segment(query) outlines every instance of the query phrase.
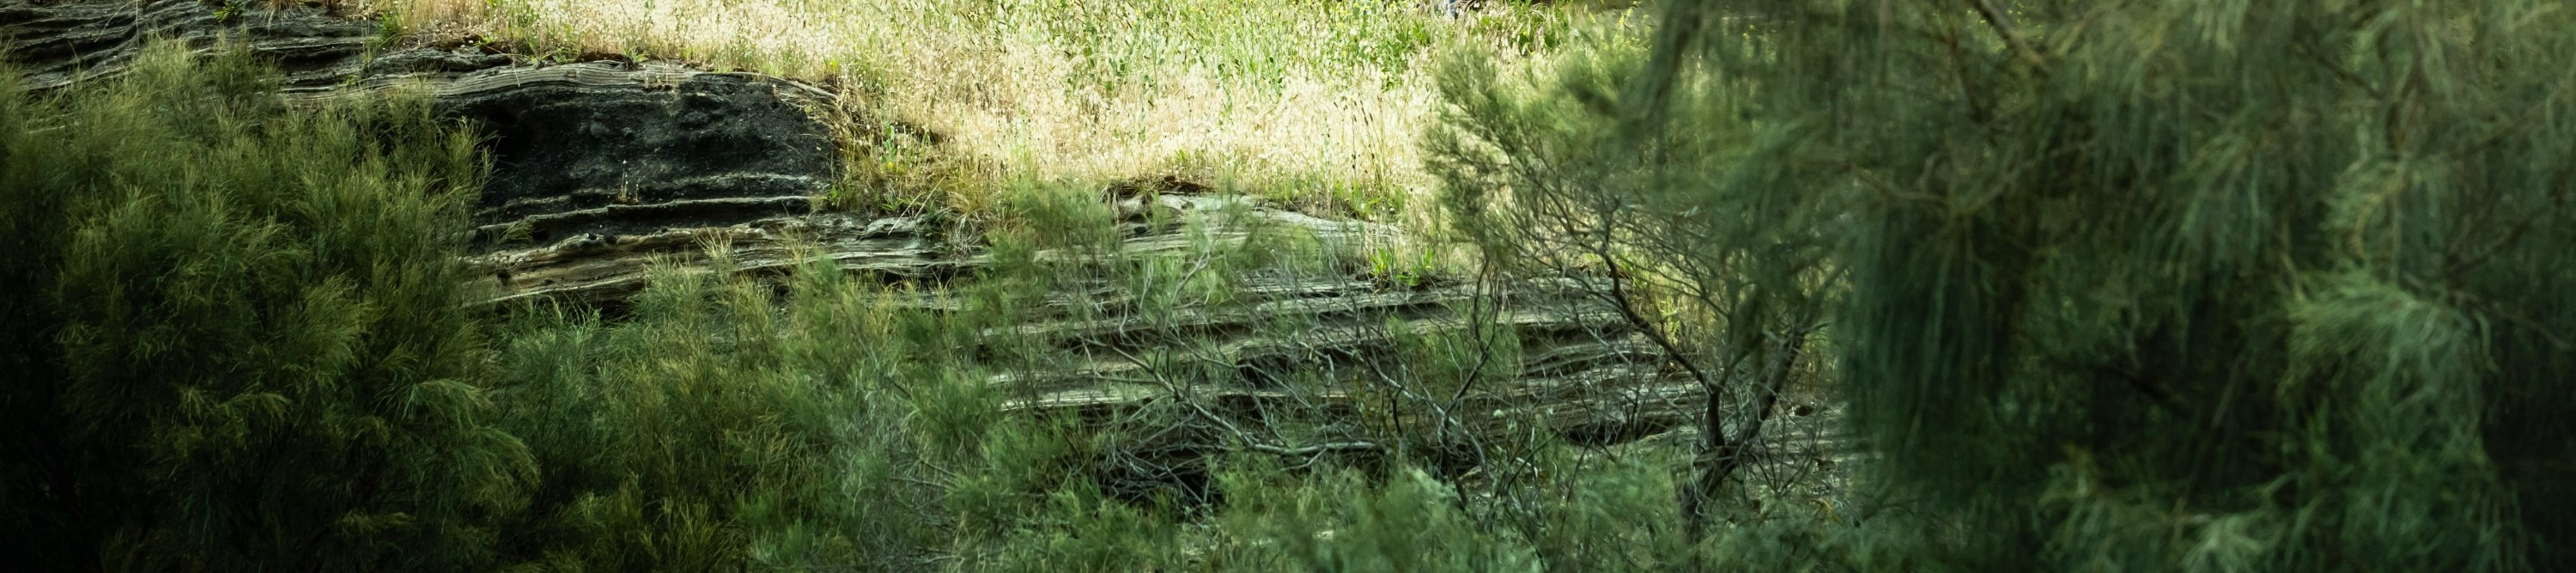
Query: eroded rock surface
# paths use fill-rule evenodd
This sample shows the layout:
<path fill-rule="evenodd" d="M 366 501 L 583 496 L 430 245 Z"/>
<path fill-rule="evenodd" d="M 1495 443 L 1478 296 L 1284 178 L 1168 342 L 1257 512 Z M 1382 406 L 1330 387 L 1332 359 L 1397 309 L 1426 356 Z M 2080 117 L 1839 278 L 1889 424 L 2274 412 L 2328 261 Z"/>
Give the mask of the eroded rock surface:
<path fill-rule="evenodd" d="M 494 168 L 473 219 L 485 232 L 475 248 L 489 252 L 546 244 L 748 222 L 776 215 L 808 212 L 811 199 L 836 178 L 837 158 L 827 127 L 805 110 L 829 100 L 830 94 L 797 82 L 754 74 L 706 72 L 671 63 L 589 62 L 549 66 L 477 47 L 380 49 L 377 24 L 306 5 L 268 10 L 265 3 L 245 3 L 238 10 L 199 0 L 146 0 L 31 2 L 0 3 L 0 36 L 10 39 L 9 62 L 28 71 L 29 86 L 44 91 L 122 74 L 146 43 L 161 37 L 212 50 L 219 37 L 240 43 L 284 69 L 283 93 L 290 100 L 310 101 L 409 90 L 428 93 L 444 113 L 471 121 L 487 134 Z"/>
<path fill-rule="evenodd" d="M 285 83 L 292 89 L 311 89 L 336 83 L 348 76 L 353 59 L 366 51 L 368 41 L 379 30 L 376 22 L 332 16 L 320 7 L 297 6 L 280 9 L 261 9 L 226 11 L 221 3 L 202 0 L 0 0 L 0 36 L 10 47 L 0 58 L 22 69 L 29 86 L 40 91 L 122 74 L 147 42 L 161 38 L 181 40 L 195 46 L 211 47 L 219 36 L 245 44 L 252 52 L 272 60 L 286 73 Z"/>
<path fill-rule="evenodd" d="M 827 128 L 778 93 L 784 82 L 740 74 L 667 73 L 666 85 L 652 85 L 622 64 L 604 63 L 490 74 L 493 78 L 556 74 L 562 78 L 446 93 L 439 99 L 446 112 L 473 119 L 492 134 L 493 171 L 474 220 L 480 225 L 499 225 L 498 234 L 524 233 L 527 240 L 542 243 L 583 233 L 627 235 L 712 223 L 729 223 L 810 211 L 811 199 L 828 188 L 838 162 Z M 578 82 L 577 73 L 594 73 L 610 80 L 601 85 Z"/>

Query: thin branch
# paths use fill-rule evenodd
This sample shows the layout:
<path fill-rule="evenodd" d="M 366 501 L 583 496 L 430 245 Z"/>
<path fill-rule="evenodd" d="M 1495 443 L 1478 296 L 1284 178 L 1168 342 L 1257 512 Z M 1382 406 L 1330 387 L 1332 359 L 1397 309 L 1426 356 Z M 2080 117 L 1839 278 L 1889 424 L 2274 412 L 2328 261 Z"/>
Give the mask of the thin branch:
<path fill-rule="evenodd" d="M 1671 340 L 1660 331 L 1654 324 L 1631 308 L 1631 296 L 1624 287 L 1623 269 L 1607 253 L 1596 250 L 1595 254 L 1601 257 L 1610 275 L 1608 296 L 1622 317 L 1666 353 L 1669 358 L 1681 366 L 1704 388 L 1714 393 L 1717 384 Z"/>
<path fill-rule="evenodd" d="M 1383 451 L 1385 446 L 1372 442 L 1355 442 L 1335 442 L 1291 448 L 1259 443 L 1248 444 L 1247 449 L 1280 455 L 1300 456 L 1331 452 L 1366 451 Z"/>
<path fill-rule="evenodd" d="M 2026 60 L 2033 68 L 2043 71 L 2047 70 L 2045 62 L 2037 50 L 2029 45 L 2027 41 L 2019 34 L 2015 25 L 2009 14 L 1993 5 L 1992 0 L 1969 0 L 1970 4 L 1974 7 L 1987 24 L 2005 41 L 2007 45 Z"/>

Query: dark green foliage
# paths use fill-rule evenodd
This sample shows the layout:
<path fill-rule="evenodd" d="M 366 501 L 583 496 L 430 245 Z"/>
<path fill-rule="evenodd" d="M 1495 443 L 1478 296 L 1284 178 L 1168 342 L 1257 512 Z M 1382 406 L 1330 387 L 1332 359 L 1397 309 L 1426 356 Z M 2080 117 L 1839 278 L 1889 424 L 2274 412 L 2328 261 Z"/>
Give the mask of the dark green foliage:
<path fill-rule="evenodd" d="M 1831 342 L 1859 432 L 1878 456 L 1870 535 L 1914 545 L 1909 554 L 1971 569 L 2556 570 L 2569 566 L 2572 436 L 2563 422 L 2576 412 L 2569 358 L 2576 322 L 2558 288 L 2576 265 L 2566 232 L 2576 211 L 2576 81 L 2562 71 L 2576 64 L 2575 18 L 2553 2 L 2042 2 L 1880 1 L 1668 2 L 1655 45 L 1625 68 L 1574 66 L 1527 95 L 1468 65 L 1450 73 L 1451 138 L 1433 140 L 1465 219 L 1524 217 L 1558 227 L 1515 240 L 1616 241 L 1624 224 L 1664 232 L 1684 204 L 1733 208 L 1699 251 L 1639 249 L 1640 267 L 1713 268 L 1748 284 L 1845 294 Z M 1798 261 L 1809 232 L 1837 238 L 1822 263 L 1848 280 L 1807 282 L 1807 270 L 1728 264 L 1727 247 Z M 1826 524 L 1816 565 L 1891 566 L 1886 548 Z M 1729 537 L 1727 548 L 1802 546 L 1793 536 L 1744 546 L 1766 524 Z M 1611 183 L 1626 165 L 1648 179 L 1631 192 Z M 1690 203 L 1656 203 L 1653 189 L 1670 190 Z"/>
<path fill-rule="evenodd" d="M 10 312 L 6 453 L 0 500 L 32 563 L 44 569 L 597 570 L 1084 570 L 1185 569 L 1496 570 L 1546 565 L 1649 571 L 1684 559 L 1660 465 L 1594 466 L 1588 454 L 1535 437 L 1478 447 L 1537 460 L 1508 471 L 1518 477 L 1462 489 L 1420 469 L 1441 457 L 1446 428 L 1422 415 L 1459 389 L 1509 380 L 1519 349 L 1509 327 L 1463 332 L 1384 321 L 1392 378 L 1423 387 L 1380 389 L 1395 405 L 1374 425 L 1303 420 L 1276 427 L 1226 428 L 1193 393 L 1240 383 L 1200 329 L 1202 313 L 1250 312 L 1244 278 L 1260 272 L 1360 273 L 1367 264 L 1301 233 L 1182 222 L 1170 207 L 1112 208 L 1091 187 L 1023 182 L 985 229 L 994 264 L 936 292 L 879 284 L 820 263 L 782 277 L 740 277 L 723 263 L 665 270 L 614 319 L 555 307 L 511 308 L 495 322 L 460 289 L 461 212 L 481 171 L 469 140 L 410 102 L 363 108 L 288 109 L 270 95 L 269 72 L 232 50 L 204 62 L 165 46 L 129 79 L 48 98 L 14 92 L 0 107 L 7 165 Z M 1061 372 L 1124 359 L 1171 395 L 1104 419 L 1002 414 L 991 376 Z M 1353 468 L 1313 455 L 1258 451 L 1357 438 L 1424 450 Z M 1024 326 L 1035 323 L 1132 327 L 1066 345 Z M 1134 225 L 1181 229 L 1177 239 L 1138 253 L 1121 244 Z M 1499 519 L 1502 494 L 1545 504 Z M 1288 364 L 1278 380 L 1327 384 Z M 1309 328 L 1314 316 L 1285 314 L 1279 327 Z M 1156 342 L 1117 351 L 1109 337 Z"/>
<path fill-rule="evenodd" d="M 990 410 L 935 353 L 937 325 L 916 329 L 905 322 L 929 319 L 898 307 L 898 293 L 864 290 L 829 269 L 805 274 L 783 301 L 765 286 L 700 272 L 665 271 L 635 301 L 633 315 L 619 325 L 532 308 L 510 327 L 499 394 L 510 407 L 506 422 L 548 466 L 513 551 L 542 558 L 554 569 L 662 570 L 802 569 L 864 562 L 881 568 L 916 565 L 939 531 L 923 520 L 939 501 L 921 489 L 920 464 L 974 441 Z"/>
<path fill-rule="evenodd" d="M 6 198 L 6 334 L 7 482 L 0 494 L 10 532 L 35 532 L 21 560 L 45 568 L 178 569 L 442 570 L 489 566 L 495 532 L 476 524 L 516 508 L 536 466 L 520 442 L 491 423 L 491 398 L 478 380 L 485 356 L 474 322 L 461 305 L 457 223 L 481 173 L 470 138 L 437 123 L 417 103 L 293 111 L 282 106 L 267 83 L 270 73 L 236 49 L 202 62 L 175 44 L 147 50 L 127 77 L 50 98 L 8 89 L 0 116 Z"/>
<path fill-rule="evenodd" d="M 1541 78 L 1504 77 L 1476 52 L 1458 53 L 1441 76 L 1441 90 L 1450 104 L 1427 140 L 1432 170 L 1446 182 L 1445 206 L 1456 228 L 1501 270 L 1566 278 L 1609 307 L 1666 355 L 1681 374 L 1700 384 L 1709 404 L 1701 416 L 1700 476 L 1684 492 L 1685 513 L 1703 517 L 1757 443 L 1779 397 L 1811 368 L 1804 359 L 1838 294 L 1842 267 L 1828 262 L 1841 205 L 1824 192 L 1768 193 L 1743 191 L 1780 185 L 1794 172 L 1782 168 L 1777 152 L 1754 144 L 1780 135 L 1768 126 L 1743 120 L 1742 83 L 1705 77 L 1670 94 L 1686 112 L 1667 115 L 1665 129 L 1641 136 L 1625 128 L 1630 95 L 1622 92 L 1646 56 L 1639 47 L 1614 44 L 1591 50 L 1574 50 Z"/>
<path fill-rule="evenodd" d="M 465 206 L 482 170 L 466 135 L 407 102 L 289 109 L 238 50 L 202 60 L 172 46 L 152 50 L 126 78 L 55 95 L 25 94 L 0 75 L 0 525 L 20 560 L 39 570 L 2478 570 L 2568 569 L 2576 536 L 2576 309 L 2556 286 L 2576 279 L 2576 14 L 2528 0 L 2440 2 L 1672 1 L 1653 45 L 1574 50 L 1557 66 L 1519 77 L 1459 57 L 1442 77 L 1448 115 L 1429 142 L 1452 226 L 1482 250 L 1485 279 L 1540 270 L 1592 282 L 1712 403 L 1700 444 L 1574 445 L 1478 394 L 1516 383 L 1527 334 L 1493 318 L 1528 309 L 1498 294 L 1446 312 L 1463 325 L 1395 315 L 1285 313 L 1211 327 L 1215 315 L 1262 308 L 1244 293 L 1287 269 L 1375 294 L 1450 288 L 1456 279 L 1382 245 L 1345 245 L 1275 229 L 1220 228 L 1156 205 L 1153 189 L 1015 181 L 975 231 L 991 263 L 934 287 L 876 282 L 819 262 L 779 277 L 744 277 L 727 266 L 664 269 L 627 312 L 607 319 L 584 309 L 507 308 L 507 319 L 476 315 L 457 260 Z M 1871 457 L 1856 500 L 1733 473 L 1792 383 L 1824 388 L 1849 401 Z M 1216 328 L 1311 332 L 1326 322 L 1382 341 L 1333 357 L 1230 344 Z M 1056 410 L 992 390 L 1001 380 L 1033 392 L 1084 384 L 1154 397 Z"/>
<path fill-rule="evenodd" d="M 1264 483 L 1246 478 L 1236 484 L 1244 500 L 1227 524 L 1232 533 L 1256 540 L 1257 545 L 1231 558 L 1248 565 L 1269 561 L 1257 569 L 1328 571 L 1531 571 L 1539 562 L 1526 545 L 1504 533 L 1481 531 L 1457 507 L 1455 490 L 1417 470 L 1394 476 L 1380 487 L 1347 475 L 1321 475 L 1301 483 Z"/>

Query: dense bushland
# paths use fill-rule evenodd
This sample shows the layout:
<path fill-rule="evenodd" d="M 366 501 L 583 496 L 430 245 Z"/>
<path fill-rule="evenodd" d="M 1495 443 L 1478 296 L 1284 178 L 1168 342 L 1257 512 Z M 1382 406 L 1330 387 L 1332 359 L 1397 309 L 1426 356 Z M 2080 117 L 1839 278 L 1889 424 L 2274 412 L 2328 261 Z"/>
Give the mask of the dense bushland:
<path fill-rule="evenodd" d="M 1452 108 L 1431 152 L 1470 235 L 1517 267 L 1611 269 L 1604 291 L 1627 307 L 1663 311 L 1638 320 L 1712 345 L 1708 361 L 1761 363 L 1758 341 L 1792 348 L 1813 309 L 1827 309 L 1840 386 L 1877 461 L 1868 523 L 1901 522 L 1924 537 L 1901 552 L 1966 569 L 2549 570 L 2567 566 L 2570 433 L 2560 422 L 2576 410 L 2569 380 L 2569 226 L 2576 173 L 2576 82 L 2560 71 L 2576 61 L 2565 7 L 2552 2 L 2210 2 L 1668 2 L 1651 47 L 1573 57 L 1554 73 L 1523 80 L 1463 58 L 1443 83 Z M 1883 552 L 1810 563 L 1868 568 Z M 1727 441 L 1711 440 L 1704 455 L 1723 470 Z M 1767 414 L 1758 404 L 1730 422 L 1750 427 Z"/>
<path fill-rule="evenodd" d="M 740 277 L 723 263 L 666 270 L 617 314 L 549 306 L 497 309 L 475 303 L 461 263 L 464 217 L 482 173 L 470 129 L 433 119 L 421 101 L 289 109 L 270 93 L 269 72 L 235 49 L 201 60 L 175 45 L 156 46 L 127 76 L 48 95 L 11 90 L 5 104 L 10 273 L 5 515 L 18 554 L 42 569 L 1004 570 L 1526 568 L 1557 561 L 1645 567 L 1687 548 L 1667 542 L 1645 553 L 1598 541 L 1615 535 L 1646 539 L 1672 516 L 1658 466 L 1602 463 L 1539 437 L 1506 446 L 1523 458 L 1522 481 L 1463 492 L 1440 468 L 1412 469 L 1447 456 L 1412 411 L 1437 401 L 1418 389 L 1380 388 L 1389 407 L 1360 426 L 1324 420 L 1244 431 L 1190 392 L 1234 384 L 1238 371 L 1206 365 L 1219 349 L 1188 338 L 1194 313 L 1245 311 L 1246 278 L 1282 269 L 1345 275 L 1413 268 L 1294 231 L 1253 229 L 1240 244 L 1193 226 L 1186 244 L 1147 254 L 1120 252 L 1119 215 L 1089 188 L 1020 183 L 986 231 L 992 267 L 938 289 L 885 283 L 820 264 L 777 278 Z M 1083 413 L 1005 415 L 991 377 L 1077 371 L 1105 359 L 1133 364 L 1174 397 L 1102 420 Z M 1397 380 L 1458 375 L 1505 342 L 1395 324 Z M 1096 344 L 1052 345 L 1026 330 L 1038 319 L 1134 328 L 1172 343 L 1121 357 Z M 1501 522 L 1493 498 L 1502 487 L 1541 503 Z"/>
<path fill-rule="evenodd" d="M 518 491 L 538 473 L 527 447 L 500 427 L 485 377 L 486 343 L 461 291 L 459 216 L 481 182 L 473 139 L 433 121 L 424 104 L 396 102 L 302 114 L 282 108 L 269 82 L 275 74 L 237 51 L 201 63 L 174 45 L 145 53 L 131 75 L 47 97 L 10 89 L 0 108 L 0 192 L 5 192 L 5 365 L 6 482 L 0 482 L 0 504 L 20 561 L 43 569 L 306 569 L 457 568 L 487 562 L 498 536 L 488 520 L 525 505 Z"/>
<path fill-rule="evenodd" d="M 2576 317 L 2554 287 L 2570 279 L 2576 132 L 2573 15 L 2544 2 L 1666 2 L 1652 42 L 1577 46 L 1536 70 L 1456 51 L 1440 69 L 1441 116 L 1421 151 L 1444 186 L 1442 232 L 1474 248 L 1472 274 L 1295 229 L 1226 228 L 1103 204 L 1098 188 L 1021 177 L 994 184 L 981 240 L 989 265 L 927 285 L 846 273 L 821 261 L 781 276 L 742 276 L 724 262 L 667 269 L 617 312 L 539 305 L 492 310 L 464 286 L 462 218 L 481 176 L 471 131 L 401 100 L 316 109 L 285 108 L 245 54 L 156 48 L 126 77 L 46 95 L 0 86 L 0 360 L 0 523 L 40 569 L 1008 570 L 2557 570 L 2570 561 L 2570 348 Z M 1556 277 L 1607 307 L 1709 400 L 1693 440 L 1590 446 L 1525 420 L 1451 409 L 1517 384 L 1522 339 L 1499 319 L 1530 301 L 1489 289 L 1445 325 L 1366 315 L 1341 325 L 1387 341 L 1381 357 L 1296 355 L 1256 368 L 1203 331 L 1209 314 L 1260 312 L 1247 294 L 1282 276 L 1352 277 L 1389 292 Z M 1765 457 L 1784 393 L 1821 391 L 1848 401 L 1867 458 L 1851 495 L 1815 495 Z M 996 388 L 1049 375 L 1101 378 L 1154 399 L 1062 410 Z M 1138 252 L 1121 246 L 1126 225 L 1183 225 L 1185 240 Z M 1294 334 L 1319 318 L 1282 311 L 1263 327 Z M 1224 403 L 1251 375 L 1266 394 Z"/>

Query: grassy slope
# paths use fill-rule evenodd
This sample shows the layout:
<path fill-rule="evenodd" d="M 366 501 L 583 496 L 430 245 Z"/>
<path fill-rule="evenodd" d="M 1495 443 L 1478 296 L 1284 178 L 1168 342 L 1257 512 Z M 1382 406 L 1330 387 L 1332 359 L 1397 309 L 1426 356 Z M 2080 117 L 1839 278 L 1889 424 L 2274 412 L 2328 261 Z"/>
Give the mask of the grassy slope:
<path fill-rule="evenodd" d="M 521 43 L 537 53 L 566 57 L 610 55 L 679 59 L 812 80 L 864 95 L 866 112 L 939 133 L 944 151 L 965 157 L 929 161 L 914 153 L 884 150 L 856 160 L 858 169 L 939 192 L 938 201 L 971 213 L 992 205 L 1001 179 L 1096 181 L 1166 175 L 1246 189 L 1306 206 L 1388 219 L 1414 214 L 1406 205 L 1430 185 L 1416 150 L 1419 131 L 1438 102 L 1428 79 L 1436 51 L 1468 41 L 1502 47 L 1509 67 L 1538 59 L 1568 41 L 1600 41 L 1576 30 L 1618 30 L 1625 13 L 1553 5 L 1497 6 L 1451 19 L 1415 0 L 1299 1 L 1162 0 L 377 0 L 369 6 L 415 37 Z"/>

